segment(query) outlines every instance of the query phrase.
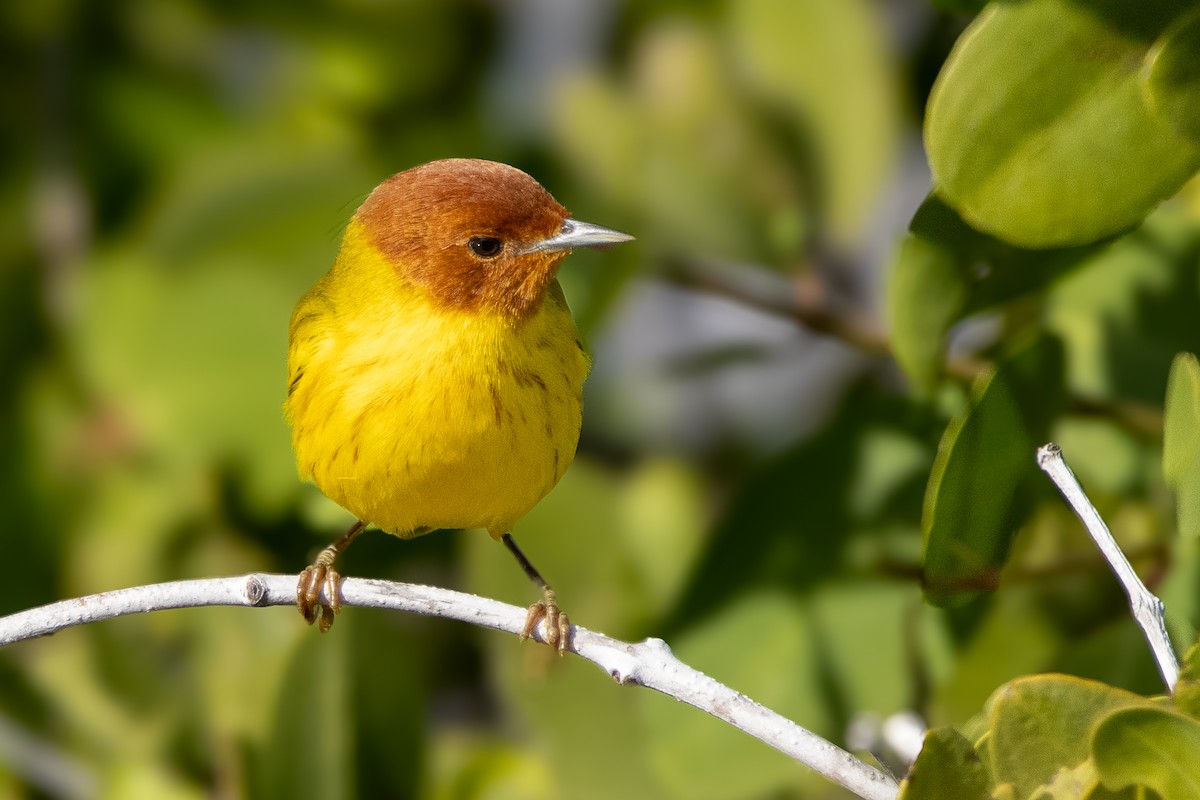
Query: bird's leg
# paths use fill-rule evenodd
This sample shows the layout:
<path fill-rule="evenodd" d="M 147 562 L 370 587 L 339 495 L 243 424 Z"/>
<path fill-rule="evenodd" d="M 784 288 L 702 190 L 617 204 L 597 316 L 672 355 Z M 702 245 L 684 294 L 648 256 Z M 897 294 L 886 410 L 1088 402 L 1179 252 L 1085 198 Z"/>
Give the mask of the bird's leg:
<path fill-rule="evenodd" d="M 555 592 L 519 548 L 510 534 L 506 533 L 500 538 L 517 560 L 528 577 L 542 590 L 543 599 L 529 606 L 525 623 L 519 638 L 523 640 L 528 639 L 539 622 L 546 620 L 546 643 L 557 650 L 560 655 L 566 652 L 570 643 L 570 622 L 567 614 L 559 609 Z"/>
<path fill-rule="evenodd" d="M 310 625 L 319 618 L 318 626 L 321 632 L 326 632 L 332 626 L 335 614 L 339 612 L 341 603 L 338 587 L 340 575 L 331 567 L 336 558 L 367 527 L 364 521 L 357 521 L 344 535 L 321 551 L 313 563 L 300 573 L 297 588 L 297 608 Z M 327 604 L 323 605 L 318 602 L 321 590 L 324 583 L 327 600 Z"/>

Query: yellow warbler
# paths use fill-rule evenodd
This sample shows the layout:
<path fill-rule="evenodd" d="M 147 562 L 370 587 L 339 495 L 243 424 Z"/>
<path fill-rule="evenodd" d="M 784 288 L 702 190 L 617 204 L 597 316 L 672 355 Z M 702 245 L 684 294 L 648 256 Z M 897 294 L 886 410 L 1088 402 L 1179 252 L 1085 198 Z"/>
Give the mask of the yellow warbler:
<path fill-rule="evenodd" d="M 502 163 L 454 158 L 427 164 L 396 174 L 376 188 L 350 220 L 334 265 L 300 300 L 291 317 L 287 411 L 299 472 L 360 520 L 345 536 L 325 549 L 300 576 L 296 603 L 306 619 L 327 630 L 340 606 L 333 560 L 368 524 L 405 539 L 443 528 L 482 528 L 506 544 L 544 595 L 529 608 L 524 637 L 545 617 L 548 642 L 562 651 L 568 646 L 569 622 L 557 606 L 555 594 L 517 547 L 510 534 L 513 525 L 553 488 L 574 458 L 581 424 L 581 388 L 590 366 L 555 274 L 562 260 L 575 247 L 611 245 L 633 239 L 626 234 L 575 220 L 528 174 Z"/>

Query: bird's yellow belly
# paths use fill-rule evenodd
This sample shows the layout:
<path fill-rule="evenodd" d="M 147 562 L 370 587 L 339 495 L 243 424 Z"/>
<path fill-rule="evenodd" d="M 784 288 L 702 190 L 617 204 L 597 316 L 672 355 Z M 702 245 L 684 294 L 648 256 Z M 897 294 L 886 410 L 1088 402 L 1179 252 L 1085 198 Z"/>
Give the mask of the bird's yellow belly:
<path fill-rule="evenodd" d="M 413 331 L 392 344 L 391 355 L 343 367 L 340 379 L 310 386 L 296 402 L 290 404 L 299 467 L 328 496 L 361 519 L 402 537 L 440 528 L 487 528 L 495 537 L 505 532 L 551 490 L 574 458 L 581 422 L 581 389 L 588 362 L 578 347 L 572 323 L 555 317 L 518 336 L 499 331 L 436 328 Z M 340 370 L 331 363 L 324 370 Z"/>

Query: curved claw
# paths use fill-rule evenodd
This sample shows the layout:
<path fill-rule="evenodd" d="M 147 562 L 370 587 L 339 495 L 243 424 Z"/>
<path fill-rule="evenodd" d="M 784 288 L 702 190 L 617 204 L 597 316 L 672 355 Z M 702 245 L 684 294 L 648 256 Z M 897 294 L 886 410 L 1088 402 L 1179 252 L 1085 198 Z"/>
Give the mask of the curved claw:
<path fill-rule="evenodd" d="M 334 570 L 320 563 L 316 563 L 308 567 L 299 574 L 297 589 L 297 608 L 309 625 L 317 622 L 320 632 L 327 632 L 332 625 L 336 614 L 340 611 L 341 601 L 337 586 L 341 576 Z M 324 604 L 319 601 L 323 587 L 328 601 Z"/>
<path fill-rule="evenodd" d="M 557 650 L 560 656 L 567 652 L 570 646 L 571 630 L 569 616 L 558 608 L 555 592 L 547 587 L 544 591 L 544 599 L 529 605 L 525 623 L 520 634 L 521 641 L 529 639 L 539 623 L 545 620 L 545 643 Z"/>

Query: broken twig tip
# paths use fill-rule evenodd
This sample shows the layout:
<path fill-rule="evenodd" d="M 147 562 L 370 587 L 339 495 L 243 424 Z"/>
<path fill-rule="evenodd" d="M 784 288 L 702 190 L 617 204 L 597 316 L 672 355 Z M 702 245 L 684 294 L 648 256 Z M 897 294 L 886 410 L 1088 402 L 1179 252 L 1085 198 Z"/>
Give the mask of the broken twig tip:
<path fill-rule="evenodd" d="M 1061 447 L 1052 441 L 1038 448 L 1037 453 L 1037 459 L 1039 466 L 1044 469 L 1047 463 L 1061 458 Z"/>

